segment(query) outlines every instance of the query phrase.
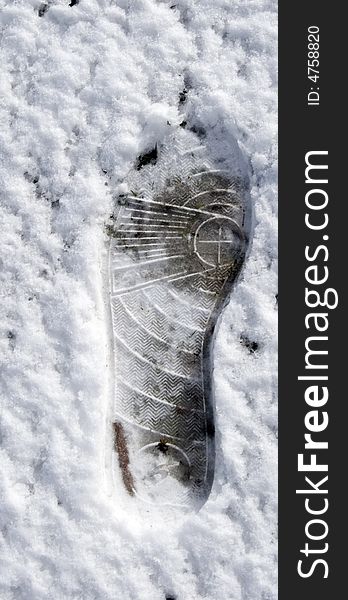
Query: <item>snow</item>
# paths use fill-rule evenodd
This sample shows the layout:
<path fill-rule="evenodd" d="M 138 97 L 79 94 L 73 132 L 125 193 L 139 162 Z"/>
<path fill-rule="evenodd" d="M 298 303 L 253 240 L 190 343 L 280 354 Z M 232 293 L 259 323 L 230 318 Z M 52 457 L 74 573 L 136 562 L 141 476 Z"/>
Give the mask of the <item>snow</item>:
<path fill-rule="evenodd" d="M 1 290 L 0 317 L 1 395 L 0 449 L 2 466 L 0 514 L 1 524 L 1 567 L 0 594 L 1 600 L 164 600 L 166 596 L 181 600 L 272 600 L 276 599 L 277 429 L 276 381 L 277 205 L 277 4 L 272 0 L 131 0 L 83 0 L 71 7 L 69 0 L 50 0 L 42 17 L 37 14 L 44 3 L 34 0 L 0 0 L 2 75 L 0 80 Z M 247 265 L 220 322 L 215 348 L 217 455 L 215 481 L 210 499 L 198 514 L 154 511 L 129 499 L 119 480 L 114 490 L 105 465 L 110 360 L 108 334 L 103 295 L 106 244 L 105 223 L 112 208 L 112 195 L 125 188 L 124 180 L 140 154 L 162 141 L 184 120 L 192 126 L 207 128 L 221 139 L 236 138 L 251 165 L 255 224 L 253 243 Z M 186 85 L 187 101 L 179 105 L 179 95 Z"/>

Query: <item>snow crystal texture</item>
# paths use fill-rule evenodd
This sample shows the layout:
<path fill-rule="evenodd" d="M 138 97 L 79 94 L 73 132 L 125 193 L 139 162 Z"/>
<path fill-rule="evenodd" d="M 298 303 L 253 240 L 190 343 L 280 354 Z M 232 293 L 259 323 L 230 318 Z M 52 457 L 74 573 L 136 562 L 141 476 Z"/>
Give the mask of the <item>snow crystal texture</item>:
<path fill-rule="evenodd" d="M 45 0 L 0 0 L 1 55 L 0 102 L 0 268 L 1 288 L 0 319 L 0 451 L 2 476 L 0 482 L 1 600 L 276 600 L 277 406 L 276 402 L 277 186 L 277 7 L 274 0 Z M 104 299 L 104 267 L 107 237 L 105 226 L 116 194 L 140 155 L 163 141 L 183 121 L 197 132 L 208 131 L 219 140 L 234 137 L 250 162 L 252 198 L 255 212 L 253 245 L 246 267 L 221 320 L 215 346 L 216 432 L 217 454 L 214 486 L 208 502 L 198 514 L 155 513 L 135 503 L 123 488 L 120 475 L 112 487 L 105 467 L 107 418 L 110 389 L 110 359 L 108 325 Z"/>

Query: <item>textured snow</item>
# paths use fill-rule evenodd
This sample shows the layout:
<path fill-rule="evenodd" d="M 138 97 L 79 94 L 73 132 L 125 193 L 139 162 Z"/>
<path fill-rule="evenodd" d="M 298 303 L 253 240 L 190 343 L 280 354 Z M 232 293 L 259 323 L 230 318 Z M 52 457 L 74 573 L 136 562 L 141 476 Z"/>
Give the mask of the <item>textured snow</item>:
<path fill-rule="evenodd" d="M 272 600 L 276 599 L 277 425 L 276 385 L 277 319 L 276 314 L 277 192 L 277 17 L 275 0 L 82 0 L 70 7 L 70 0 L 0 0 L 2 68 L 0 82 L 0 187 L 1 191 L 0 258 L 1 296 L 0 313 L 1 407 L 0 440 L 1 600 L 164 600 L 166 596 L 178 600 Z M 234 136 L 250 162 L 255 220 L 253 244 L 247 265 L 223 315 L 216 340 L 215 364 L 217 451 L 215 482 L 210 499 L 198 514 L 157 513 L 130 500 L 119 481 L 113 488 L 105 464 L 106 419 L 110 394 L 108 325 L 103 298 L 103 267 L 106 244 L 105 222 L 111 212 L 112 198 L 140 154 L 162 141 L 185 119 L 189 125 L 208 129 L 221 140 Z M 186 84 L 187 102 L 179 105 L 179 96 Z"/>

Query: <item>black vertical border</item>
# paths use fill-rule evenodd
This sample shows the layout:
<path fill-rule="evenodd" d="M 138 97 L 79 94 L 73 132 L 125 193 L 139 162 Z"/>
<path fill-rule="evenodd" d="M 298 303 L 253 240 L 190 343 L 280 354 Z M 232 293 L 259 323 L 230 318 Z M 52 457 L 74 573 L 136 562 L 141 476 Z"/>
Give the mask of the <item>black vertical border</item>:
<path fill-rule="evenodd" d="M 347 22 L 343 13 L 345 7 L 343 3 L 308 0 L 298 3 L 280 0 L 279 5 L 279 285 L 279 600 L 325 600 L 348 597 L 347 584 L 345 577 L 347 558 L 348 493 L 347 488 L 348 434 L 346 372 L 348 375 L 347 320 L 344 313 L 348 274 L 348 250 L 347 209 L 348 201 L 345 179 L 348 170 L 346 144 L 348 103 L 346 96 Z M 312 577 L 303 580 L 297 573 L 297 562 L 301 557 L 300 550 L 306 542 L 305 525 L 310 518 L 304 507 L 304 496 L 297 496 L 295 492 L 304 477 L 297 473 L 297 454 L 302 452 L 304 444 L 304 417 L 307 409 L 303 396 L 305 385 L 297 381 L 297 376 L 304 373 L 305 307 L 304 296 L 305 246 L 318 238 L 309 233 L 304 224 L 305 206 L 305 153 L 311 150 L 328 150 L 329 204 L 328 246 L 330 254 L 328 265 L 330 270 L 329 286 L 338 289 L 339 303 L 337 310 L 329 311 L 329 401 L 327 407 L 329 414 L 329 426 L 325 434 L 329 444 L 328 458 L 329 462 L 329 511 L 325 516 L 329 526 L 327 559 L 329 566 L 329 577 L 323 580 L 323 569 L 318 568 Z M 316 24 L 320 29 L 320 107 L 308 107 L 306 99 L 309 82 L 307 78 L 307 27 Z"/>

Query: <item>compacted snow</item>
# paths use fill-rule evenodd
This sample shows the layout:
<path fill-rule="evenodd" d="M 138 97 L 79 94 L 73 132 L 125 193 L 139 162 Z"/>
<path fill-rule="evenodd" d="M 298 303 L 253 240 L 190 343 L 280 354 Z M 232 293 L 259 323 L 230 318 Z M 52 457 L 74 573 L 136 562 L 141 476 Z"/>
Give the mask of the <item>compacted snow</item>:
<path fill-rule="evenodd" d="M 0 158 L 1 396 L 0 447 L 2 476 L 0 480 L 1 557 L 0 596 L 3 600 L 270 600 L 276 599 L 277 424 L 276 385 L 277 122 L 276 66 L 277 22 L 276 3 L 272 0 L 46 0 L 0 0 L 1 52 L 0 103 Z M 110 434 L 106 425 L 110 401 L 110 363 L 109 322 L 105 304 L 106 223 L 112 209 L 113 199 L 140 155 L 164 141 L 185 121 L 187 127 L 227 145 L 236 138 L 249 165 L 254 216 L 253 244 L 246 266 L 220 322 L 215 347 L 216 438 L 217 450 L 215 480 L 210 498 L 198 514 L 151 509 L 128 496 L 116 471 L 113 483 L 109 466 Z"/>

